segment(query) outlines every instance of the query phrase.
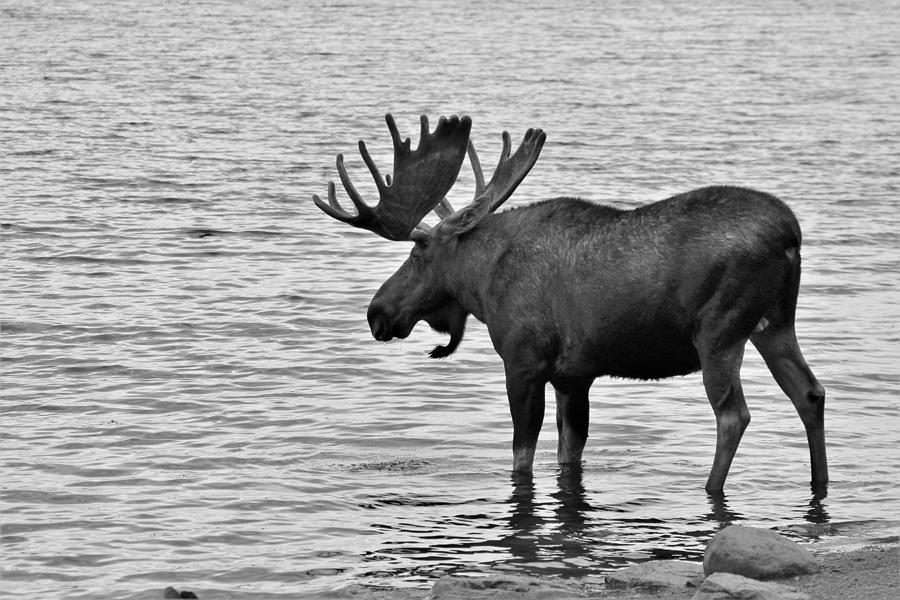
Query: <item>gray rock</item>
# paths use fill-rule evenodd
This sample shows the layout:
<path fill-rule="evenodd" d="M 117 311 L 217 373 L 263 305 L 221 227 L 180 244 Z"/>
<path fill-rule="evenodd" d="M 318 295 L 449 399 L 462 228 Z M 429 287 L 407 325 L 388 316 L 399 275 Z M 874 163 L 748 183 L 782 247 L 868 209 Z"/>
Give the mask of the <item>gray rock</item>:
<path fill-rule="evenodd" d="M 808 595 L 793 588 L 773 582 L 764 582 L 729 573 L 716 573 L 707 577 L 703 582 L 698 592 L 694 595 L 693 600 L 731 600 L 735 599 L 746 600 L 810 600 Z"/>
<path fill-rule="evenodd" d="M 484 576 L 463 577 L 459 576 L 444 576 L 436 582 L 426 600 L 577 600 L 584 598 L 580 594 L 562 585 L 549 580 L 516 575 L 491 574 Z"/>
<path fill-rule="evenodd" d="M 608 588 L 638 588 L 647 590 L 680 589 L 690 586 L 698 587 L 703 578 L 703 566 L 699 563 L 674 560 L 659 560 L 633 565 L 610 574 L 606 578 Z"/>
<path fill-rule="evenodd" d="M 737 574 L 754 579 L 767 580 L 817 572 L 819 568 L 817 561 L 810 552 L 798 544 L 771 530 L 732 525 L 719 532 L 708 544 L 703 563 L 704 572 L 708 575 L 721 572 Z"/>
<path fill-rule="evenodd" d="M 166 599 L 197 599 L 198 597 L 194 592 L 190 591 L 179 591 L 173 587 L 169 586 L 170 587 L 165 588 L 163 597 Z"/>
<path fill-rule="evenodd" d="M 303 600 L 421 600 L 427 592 L 423 589 L 411 588 L 369 587 L 358 584 L 352 584 L 347 586 L 320 592 L 306 593 L 302 595 Z"/>

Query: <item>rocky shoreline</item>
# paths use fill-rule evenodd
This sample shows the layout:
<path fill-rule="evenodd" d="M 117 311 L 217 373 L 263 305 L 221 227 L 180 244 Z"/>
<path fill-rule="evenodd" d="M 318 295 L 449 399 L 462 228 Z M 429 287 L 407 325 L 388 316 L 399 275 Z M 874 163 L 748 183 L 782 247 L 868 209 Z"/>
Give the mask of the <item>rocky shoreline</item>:
<path fill-rule="evenodd" d="M 410 588 L 378 588 L 356 585 L 303 597 L 313 600 L 569 600 L 595 599 L 616 600 L 867 600 L 893 600 L 900 597 L 900 546 L 897 534 L 817 547 L 813 552 L 771 530 L 732 525 L 725 528 L 710 541 L 703 562 L 674 560 L 663 560 L 637 564 L 605 575 L 579 578 L 540 578 L 489 570 L 472 574 L 447 576 L 438 580 L 430 590 Z M 163 598 L 204 598 L 205 594 L 166 588 Z"/>
<path fill-rule="evenodd" d="M 892 600 L 900 596 L 900 552 L 896 536 L 888 542 L 850 550 L 834 549 L 814 554 L 807 549 L 771 530 L 730 525 L 710 540 L 703 562 L 668 560 L 642 563 L 611 573 L 597 581 L 590 579 L 568 581 L 511 576 L 507 574 L 487 575 L 483 578 L 444 577 L 436 583 L 425 600 L 471 599 L 476 600 L 526 600 L 599 598 L 629 600 L 863 600 Z"/>
<path fill-rule="evenodd" d="M 843 548 L 821 551 L 814 554 L 820 569 L 814 573 L 775 580 L 777 584 L 784 586 L 797 593 L 796 597 L 812 600 L 893 600 L 900 597 L 900 545 L 895 541 L 850 549 Z M 690 588 L 653 590 L 629 589 L 616 589 L 606 586 L 602 589 L 590 591 L 583 597 L 613 600 L 694 600 L 699 590 Z M 744 596 L 746 598 L 778 598 L 782 596 L 761 594 Z M 734 596 L 723 595 L 722 599 Z"/>

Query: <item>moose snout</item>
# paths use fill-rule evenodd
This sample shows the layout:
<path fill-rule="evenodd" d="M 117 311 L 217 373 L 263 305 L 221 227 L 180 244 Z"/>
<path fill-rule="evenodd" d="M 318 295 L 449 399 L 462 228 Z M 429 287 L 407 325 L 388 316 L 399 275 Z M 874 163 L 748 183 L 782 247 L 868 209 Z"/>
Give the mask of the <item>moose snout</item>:
<path fill-rule="evenodd" d="M 367 314 L 368 320 L 373 337 L 377 340 L 385 342 L 391 340 L 393 336 L 388 318 L 384 311 L 373 302 L 369 307 Z"/>

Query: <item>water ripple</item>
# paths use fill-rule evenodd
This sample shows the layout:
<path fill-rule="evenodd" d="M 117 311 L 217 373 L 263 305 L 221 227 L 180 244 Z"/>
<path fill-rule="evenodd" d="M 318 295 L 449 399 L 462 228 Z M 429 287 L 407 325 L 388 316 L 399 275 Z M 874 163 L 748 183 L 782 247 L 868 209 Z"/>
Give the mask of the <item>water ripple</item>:
<path fill-rule="evenodd" d="M 726 522 L 778 527 L 818 526 L 821 536 L 843 535 L 831 522 L 886 522 L 897 512 L 896 355 L 900 309 L 896 294 L 900 126 L 895 15 L 874 1 L 818 4 L 814 13 L 777 1 L 745 6 L 567 2 L 526 8 L 514 2 L 326 3 L 38 3 L 11 0 L 1 12 L 0 175 L 3 179 L 0 323 L 2 371 L 2 592 L 41 598 L 157 598 L 167 585 L 196 590 L 201 597 L 293 598 L 355 583 L 425 587 L 438 576 L 494 566 L 557 577 L 597 573 L 649 558 L 699 558 L 705 541 Z M 797 329 L 805 354 L 828 391 L 828 436 L 833 479 L 827 499 L 811 493 L 803 427 L 755 352 L 749 348 L 742 373 L 753 421 L 734 463 L 725 500 L 709 498 L 702 489 L 715 443 L 714 421 L 697 375 L 659 383 L 599 380 L 593 387 L 591 435 L 582 472 L 557 469 L 556 434 L 548 417 L 530 481 L 509 476 L 510 427 L 502 368 L 483 325 L 471 320 L 465 343 L 452 359 L 434 362 L 424 354 L 446 338 L 420 325 L 408 340 L 387 345 L 372 341 L 365 315 L 370 296 L 410 251 L 325 217 L 309 200 L 336 178 L 335 155 L 341 152 L 362 196 L 374 203 L 378 193 L 354 147 L 361 137 L 385 171 L 393 158 L 382 115 L 389 110 L 405 134 L 418 131 L 418 114 L 471 113 L 475 141 L 486 164 L 501 151 L 500 131 L 543 127 L 549 134 L 541 159 L 510 202 L 522 204 L 566 193 L 626 208 L 709 183 L 745 184 L 775 193 L 792 205 L 804 229 L 804 270 Z M 474 179 L 467 165 L 450 197 L 458 205 L 471 199 Z"/>

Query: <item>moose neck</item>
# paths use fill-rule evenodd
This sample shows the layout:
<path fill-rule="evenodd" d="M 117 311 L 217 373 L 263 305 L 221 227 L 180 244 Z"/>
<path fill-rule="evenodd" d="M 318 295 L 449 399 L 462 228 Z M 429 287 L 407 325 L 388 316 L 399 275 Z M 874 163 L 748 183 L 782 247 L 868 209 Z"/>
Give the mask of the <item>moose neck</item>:
<path fill-rule="evenodd" d="M 507 245 L 507 240 L 503 231 L 501 215 L 488 215 L 478 227 L 455 240 L 454 246 L 449 252 L 449 260 L 446 266 L 446 286 L 461 307 L 481 322 L 485 322 L 485 307 L 484 302 L 486 291 L 497 263 Z"/>

